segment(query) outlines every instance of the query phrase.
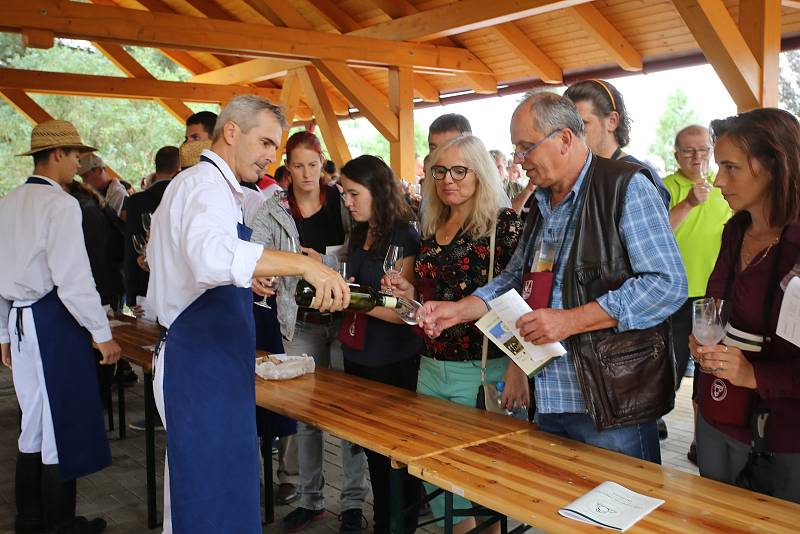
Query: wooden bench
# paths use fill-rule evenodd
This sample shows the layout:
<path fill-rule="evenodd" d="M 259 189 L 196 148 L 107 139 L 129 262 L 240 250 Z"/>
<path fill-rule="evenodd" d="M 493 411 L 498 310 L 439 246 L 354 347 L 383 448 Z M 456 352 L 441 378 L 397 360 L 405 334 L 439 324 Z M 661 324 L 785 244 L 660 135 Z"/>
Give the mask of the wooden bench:
<path fill-rule="evenodd" d="M 527 431 L 444 452 L 408 463 L 408 470 L 412 475 L 521 522 L 552 533 L 598 532 L 598 528 L 560 516 L 559 509 L 606 480 L 614 481 L 636 492 L 667 501 L 634 526 L 630 532 L 686 533 L 691 532 L 764 532 L 775 533 L 800 531 L 800 505 L 748 491 L 680 471 L 541 432 L 532 428 Z"/>

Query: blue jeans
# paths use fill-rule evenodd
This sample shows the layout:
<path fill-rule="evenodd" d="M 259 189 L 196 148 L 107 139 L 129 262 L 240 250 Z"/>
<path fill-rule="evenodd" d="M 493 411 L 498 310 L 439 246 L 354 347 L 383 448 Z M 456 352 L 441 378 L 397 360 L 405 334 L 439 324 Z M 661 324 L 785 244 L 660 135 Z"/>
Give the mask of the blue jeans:
<path fill-rule="evenodd" d="M 534 420 L 542 431 L 634 457 L 660 464 L 661 460 L 660 449 L 656 420 L 635 424 L 598 431 L 592 419 L 588 414 L 570 413 L 536 413 Z"/>

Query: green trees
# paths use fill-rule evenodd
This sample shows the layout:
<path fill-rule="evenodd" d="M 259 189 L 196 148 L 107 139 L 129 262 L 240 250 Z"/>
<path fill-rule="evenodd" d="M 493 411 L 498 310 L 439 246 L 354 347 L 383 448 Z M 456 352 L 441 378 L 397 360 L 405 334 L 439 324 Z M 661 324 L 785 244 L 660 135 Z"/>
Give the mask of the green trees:
<path fill-rule="evenodd" d="M 696 111 L 689 106 L 687 94 L 681 89 L 677 89 L 667 97 L 663 112 L 659 118 L 656 133 L 656 138 L 649 148 L 650 153 L 658 155 L 664 160 L 667 174 L 674 172 L 678 168 L 674 156 L 674 139 L 676 132 L 688 125 L 700 122 Z"/>

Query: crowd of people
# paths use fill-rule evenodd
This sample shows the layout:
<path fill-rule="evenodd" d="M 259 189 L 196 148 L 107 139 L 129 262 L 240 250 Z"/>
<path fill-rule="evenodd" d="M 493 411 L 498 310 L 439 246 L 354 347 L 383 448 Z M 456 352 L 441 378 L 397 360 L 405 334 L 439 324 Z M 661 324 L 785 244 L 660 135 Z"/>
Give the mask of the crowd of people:
<path fill-rule="evenodd" d="M 693 360 L 696 439 L 687 453 L 703 476 L 800 502 L 800 348 L 776 334 L 784 292 L 791 277 L 800 274 L 800 123 L 788 111 L 761 109 L 675 131 L 676 172 L 665 177 L 624 150 L 630 141 L 630 119 L 621 93 L 607 80 L 588 80 L 569 86 L 563 95 L 543 91 L 524 96 L 509 124 L 513 153 L 487 149 L 465 116 L 446 113 L 431 123 L 420 189 L 406 187 L 381 158 L 364 154 L 338 167 L 326 157 L 313 131 L 296 131 L 285 144 L 285 163 L 269 176 L 287 123 L 280 108 L 254 95 L 235 97 L 218 115 L 203 111 L 187 119 L 184 143 L 159 149 L 141 192 L 132 194 L 66 121 L 49 121 L 32 132 L 33 175 L 0 202 L 0 250 L 13 252 L 0 259 L 0 339 L 3 363 L 12 370 L 22 416 L 16 472 L 17 532 L 102 532 L 105 522 L 75 515 L 75 479 L 106 467 L 111 460 L 104 431 L 98 381 L 116 367 L 119 379 L 134 383 L 137 374 L 123 366 L 105 314 L 128 307 L 140 316 L 156 318 L 164 332 L 154 352 L 156 405 L 167 434 L 164 532 L 260 532 L 258 437 L 278 441 L 278 504 L 298 504 L 280 523 L 285 532 L 301 532 L 325 514 L 324 440 L 320 430 L 259 408 L 253 418 L 253 350 L 314 356 L 315 364 L 475 408 L 480 384 L 505 382 L 500 406 L 535 423 L 540 430 L 659 464 L 667 429 L 661 418 L 673 409 L 677 387 Z M 341 533 L 358 534 L 369 528 L 362 507 L 372 485 L 374 534 L 389 533 L 389 460 L 342 440 Z M 518 290 L 534 309 L 515 324 L 527 342 L 562 342 L 568 351 L 530 378 L 474 326 L 496 296 Z M 350 282 L 422 302 L 418 326 L 407 325 L 393 311 L 378 307 L 366 313 L 347 312 Z M 692 334 L 693 305 L 707 296 L 727 301 L 727 336 L 717 344 L 701 345 Z M 403 484 L 404 526 L 413 533 L 422 497 L 434 489 L 407 475 Z M 301 277 L 317 289 L 311 308 L 298 307 L 293 294 Z M 753 462 L 754 421 L 765 422 L 762 444 L 765 461 Z M 475 528 L 475 518 L 459 518 L 456 534 Z M 429 502 L 436 517 L 443 515 L 442 496 Z M 395 250 L 399 259 L 388 272 L 384 258 Z M 536 268 L 547 257 L 549 276 Z M 455 495 L 456 508 L 472 506 Z"/>

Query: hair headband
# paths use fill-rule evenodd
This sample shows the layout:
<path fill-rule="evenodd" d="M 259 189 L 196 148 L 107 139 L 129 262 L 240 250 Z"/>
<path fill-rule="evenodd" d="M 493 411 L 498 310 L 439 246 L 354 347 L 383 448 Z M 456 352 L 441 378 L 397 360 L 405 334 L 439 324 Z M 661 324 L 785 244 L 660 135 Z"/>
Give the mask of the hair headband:
<path fill-rule="evenodd" d="M 617 111 L 617 107 L 615 99 L 612 92 L 609 88 L 606 83 L 601 80 L 597 79 L 593 79 L 590 81 L 594 82 L 603 88 L 608 95 L 612 107 L 612 111 Z"/>

